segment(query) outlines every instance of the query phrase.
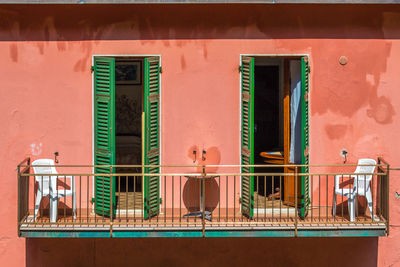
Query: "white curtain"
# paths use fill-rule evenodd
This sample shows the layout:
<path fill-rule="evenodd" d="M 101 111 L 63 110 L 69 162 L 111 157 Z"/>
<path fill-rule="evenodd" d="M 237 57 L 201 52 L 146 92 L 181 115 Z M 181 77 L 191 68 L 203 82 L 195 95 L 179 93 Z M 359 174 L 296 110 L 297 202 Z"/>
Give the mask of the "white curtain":
<path fill-rule="evenodd" d="M 301 60 L 290 60 L 290 72 L 291 80 L 290 91 L 291 95 L 290 100 L 290 123 L 291 127 L 290 146 L 289 163 L 300 164 L 301 162 Z"/>

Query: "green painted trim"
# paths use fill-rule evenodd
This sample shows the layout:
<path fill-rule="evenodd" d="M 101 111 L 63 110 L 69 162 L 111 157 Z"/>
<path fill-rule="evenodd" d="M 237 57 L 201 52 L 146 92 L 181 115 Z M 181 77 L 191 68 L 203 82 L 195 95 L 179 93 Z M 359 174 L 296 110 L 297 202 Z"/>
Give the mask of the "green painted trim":
<path fill-rule="evenodd" d="M 297 237 L 374 237 L 385 236 L 386 234 L 385 229 L 371 230 L 366 229 L 360 230 L 303 230 L 299 229 L 297 233 Z M 61 232 L 51 231 L 21 231 L 21 237 L 32 238 L 110 238 L 110 231 L 74 231 L 76 232 L 68 231 Z M 196 237 L 202 237 L 202 231 L 136 231 L 138 232 L 130 231 L 114 231 L 112 237 L 117 238 L 133 238 L 137 237 L 141 238 L 145 237 L 149 238 L 154 237 L 168 237 L 173 238 Z M 292 230 L 280 230 L 258 231 L 209 231 L 211 230 L 205 232 L 205 237 L 295 237 L 295 232 Z"/>
<path fill-rule="evenodd" d="M 255 61 L 254 57 L 242 57 L 241 68 L 241 90 L 242 95 L 241 112 L 241 146 L 242 150 L 241 155 L 241 165 L 254 165 L 254 92 L 254 69 Z M 241 184 L 242 182 L 241 191 L 242 207 L 242 211 L 243 215 L 250 217 L 250 218 L 254 216 L 254 176 L 247 177 L 249 176 L 245 176 L 246 178 L 242 177 Z M 241 173 L 254 173 L 254 167 L 246 168 L 241 167 Z M 246 183 L 249 178 L 248 185 L 249 190 L 248 194 L 250 198 L 248 200 L 244 193 L 244 188 L 248 188 L 244 184 L 244 178 Z M 248 76 L 248 86 L 244 81 L 244 73 L 247 68 L 249 73 Z M 247 136 L 248 140 L 246 146 L 244 140 L 244 131 L 247 131 Z M 247 101 L 244 98 L 244 94 L 248 90 L 249 100 Z M 245 112 L 245 106 L 247 102 L 248 110 L 249 111 Z M 249 154 L 243 152 L 243 148 L 247 149 Z M 245 122 L 247 122 L 247 126 L 244 126 Z M 247 204 L 249 207 L 249 212 L 247 209 Z M 243 157 L 247 158 L 244 162 Z"/>
<path fill-rule="evenodd" d="M 178 232 L 172 231 L 163 231 L 155 232 L 157 231 L 147 232 L 115 232 L 117 231 L 113 232 L 113 237 L 127 238 L 140 237 L 183 237 L 181 238 L 188 237 L 202 237 L 202 232 L 200 231 L 182 231 Z"/>
<path fill-rule="evenodd" d="M 100 231 L 93 231 L 89 232 L 89 231 L 74 232 L 68 231 L 69 232 L 63 231 L 65 232 L 59 231 L 61 232 L 49 231 L 21 231 L 21 237 L 32 238 L 108 238 L 110 237 L 110 233 L 109 231 L 103 232 L 105 231 L 98 232 Z"/>
<path fill-rule="evenodd" d="M 301 155 L 301 165 L 309 165 L 309 155 L 304 154 L 306 150 L 309 151 L 309 114 L 309 99 L 308 95 L 309 89 L 309 65 L 307 57 L 302 57 L 301 60 L 301 130 L 301 147 L 302 151 Z M 301 176 L 301 194 L 300 217 L 305 218 L 303 217 L 307 216 L 309 200 L 309 192 L 308 188 L 309 184 L 309 176 Z M 309 168 L 307 167 L 301 167 L 301 173 L 309 173 Z"/>
<path fill-rule="evenodd" d="M 108 57 L 94 56 L 94 119 L 94 165 L 115 165 L 115 90 L 115 58 Z M 95 176 L 95 213 L 106 216 L 116 215 L 116 198 L 115 194 L 116 182 L 114 177 L 104 176 Z M 113 173 L 116 169 L 107 167 L 95 167 L 95 173 L 102 173 L 106 174 Z M 113 205 L 111 208 L 109 201 L 103 200 L 107 197 L 112 199 Z M 107 179 L 111 179 L 112 192 L 110 186 L 110 181 Z M 106 77 L 108 83 L 104 82 Z M 109 195 L 111 191 L 112 196 Z"/>
<path fill-rule="evenodd" d="M 160 165 L 160 92 L 160 61 L 159 57 L 148 57 L 144 59 L 144 118 L 145 122 L 144 137 L 144 165 Z M 147 219 L 156 215 L 159 214 L 160 204 L 160 178 L 156 176 L 144 176 L 143 189 L 144 197 L 144 201 L 143 205 L 144 209 L 144 218 Z M 159 173 L 159 167 L 144 167 L 144 173 Z"/>
<path fill-rule="evenodd" d="M 370 237 L 385 236 L 385 230 L 311 230 L 303 231 L 305 230 L 301 230 L 299 231 L 298 232 L 298 237 Z"/>

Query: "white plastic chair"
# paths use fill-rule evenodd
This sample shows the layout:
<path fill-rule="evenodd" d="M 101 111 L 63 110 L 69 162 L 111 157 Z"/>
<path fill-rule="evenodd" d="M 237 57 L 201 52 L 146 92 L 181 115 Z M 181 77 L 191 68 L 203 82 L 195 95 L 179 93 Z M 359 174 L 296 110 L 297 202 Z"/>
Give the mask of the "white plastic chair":
<path fill-rule="evenodd" d="M 370 185 L 375 168 L 376 162 L 374 159 L 361 159 L 358 161 L 358 165 L 354 173 L 355 175 L 346 176 L 338 175 L 335 176 L 335 185 L 333 199 L 333 216 L 336 216 L 336 201 L 337 195 L 342 195 L 348 197 L 348 208 L 350 217 L 350 221 L 355 222 L 355 206 L 357 203 L 356 196 L 365 196 L 367 201 L 369 210 L 370 210 L 371 217 L 374 221 L 372 206 L 372 200 L 371 185 Z M 342 178 L 349 177 L 354 178 L 353 189 L 346 185 L 343 189 L 339 187 L 339 182 Z M 361 174 L 369 174 L 367 175 L 359 175 Z"/>
<path fill-rule="evenodd" d="M 56 222 L 57 218 L 58 206 L 58 199 L 63 198 L 67 196 L 72 196 L 73 208 L 73 215 L 76 220 L 76 208 L 75 185 L 75 180 L 74 176 L 44 176 L 36 176 L 36 181 L 39 185 L 38 189 L 37 194 L 34 213 L 34 220 L 36 220 L 41 201 L 43 196 L 49 196 L 50 202 L 50 222 Z M 32 162 L 34 173 L 37 174 L 58 174 L 54 165 L 54 161 L 51 159 L 39 159 Z M 57 179 L 61 177 L 66 179 L 70 179 L 71 189 L 57 189 Z M 43 165 L 51 165 L 51 167 L 47 166 L 40 166 Z M 64 181 L 64 179 L 61 180 Z"/>

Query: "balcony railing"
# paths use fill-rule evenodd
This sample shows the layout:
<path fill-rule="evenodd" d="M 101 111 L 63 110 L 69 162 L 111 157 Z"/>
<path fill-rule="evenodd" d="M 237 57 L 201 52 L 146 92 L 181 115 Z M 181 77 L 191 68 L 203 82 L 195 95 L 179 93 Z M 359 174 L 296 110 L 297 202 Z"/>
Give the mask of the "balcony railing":
<path fill-rule="evenodd" d="M 364 196 L 356 196 L 355 220 L 350 220 L 348 209 L 348 198 L 342 194 L 336 195 L 336 206 L 333 202 L 335 179 L 339 179 L 342 189 L 352 189 L 355 178 L 346 177 L 352 175 L 357 165 L 308 165 L 308 173 L 303 172 L 305 165 L 255 165 L 249 166 L 231 165 L 183 166 L 157 166 L 161 172 L 155 174 L 141 173 L 142 169 L 149 166 L 133 166 L 56 165 L 58 174 L 34 174 L 29 159 L 25 159 L 18 167 L 18 231 L 21 236 L 64 236 L 90 236 L 90 233 L 97 236 L 259 236 L 325 236 L 329 232 L 339 236 L 338 231 L 352 235 L 363 235 L 367 232 L 373 233 L 387 234 L 389 217 L 388 187 L 389 183 L 389 165 L 380 158 L 370 183 L 373 219 Z M 44 196 L 40 204 L 35 219 L 35 206 L 40 179 L 56 179 L 58 189 L 50 188 L 51 183 L 41 183 L 48 187 L 51 196 Z M 66 176 L 73 176 L 75 192 L 72 196 L 63 196 L 62 192 L 73 188 Z M 154 188 L 146 188 L 147 180 L 155 176 L 158 182 Z M 110 173 L 96 173 L 92 170 L 100 168 L 110 168 Z M 243 167 L 251 167 L 252 173 L 242 173 Z M 56 203 L 56 208 L 50 209 L 52 203 Z M 76 214 L 74 214 L 74 203 L 76 203 Z M 244 178 L 251 182 L 244 184 Z"/>

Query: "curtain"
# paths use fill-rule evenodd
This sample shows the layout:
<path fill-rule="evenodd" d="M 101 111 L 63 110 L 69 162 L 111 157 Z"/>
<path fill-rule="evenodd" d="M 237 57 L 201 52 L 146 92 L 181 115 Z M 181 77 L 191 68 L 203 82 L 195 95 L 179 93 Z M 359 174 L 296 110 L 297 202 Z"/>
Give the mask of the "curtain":
<path fill-rule="evenodd" d="M 291 96 L 290 99 L 290 124 L 291 128 L 290 137 L 290 148 L 289 161 L 290 163 L 299 164 L 301 163 L 301 60 L 290 60 L 290 74 L 291 78 L 290 91 Z"/>

